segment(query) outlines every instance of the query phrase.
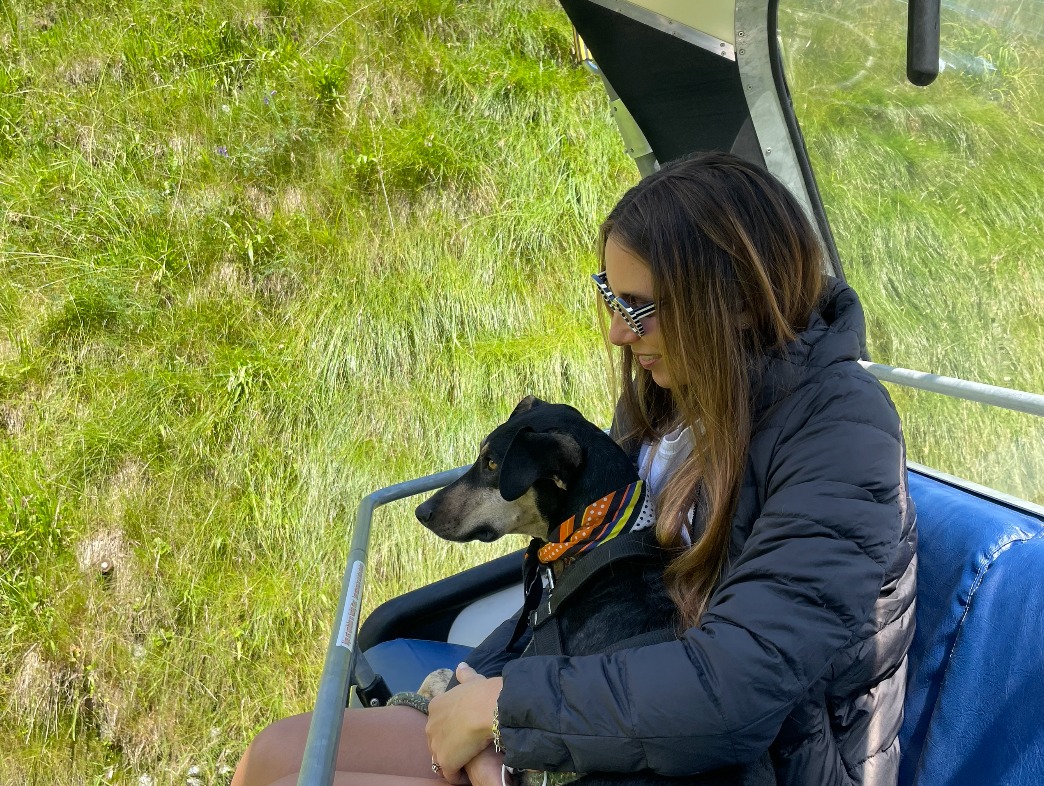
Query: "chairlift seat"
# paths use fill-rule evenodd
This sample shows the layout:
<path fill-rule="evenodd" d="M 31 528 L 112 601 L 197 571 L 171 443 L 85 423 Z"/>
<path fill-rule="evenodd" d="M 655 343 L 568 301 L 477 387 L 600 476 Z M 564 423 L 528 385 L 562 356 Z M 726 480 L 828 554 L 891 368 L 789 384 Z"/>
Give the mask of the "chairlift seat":
<path fill-rule="evenodd" d="M 473 648 L 458 644 L 417 639 L 397 639 L 378 644 L 364 653 L 372 669 L 383 677 L 390 693 L 415 691 L 432 671 L 442 668 L 453 669 L 468 656 Z"/>
<path fill-rule="evenodd" d="M 1039 591 L 1044 569 L 1044 519 L 926 475 L 910 471 L 910 493 L 917 507 L 919 539 L 917 628 L 910 652 L 905 717 L 901 733 L 900 786 L 979 786 L 983 784 L 1034 786 L 1044 783 L 1044 592 Z M 454 668 L 469 648 L 445 642 L 393 639 L 365 651 L 372 669 L 383 675 L 392 690 L 413 690 L 434 668 Z"/>
<path fill-rule="evenodd" d="M 920 474 L 910 472 L 910 492 L 917 507 L 919 539 L 917 627 L 910 655 L 904 725 L 900 734 L 901 758 L 899 783 L 903 786 L 951 786 L 993 784 L 1036 786 L 1044 782 L 1044 593 L 1040 590 L 1044 568 L 1044 520 Z"/>

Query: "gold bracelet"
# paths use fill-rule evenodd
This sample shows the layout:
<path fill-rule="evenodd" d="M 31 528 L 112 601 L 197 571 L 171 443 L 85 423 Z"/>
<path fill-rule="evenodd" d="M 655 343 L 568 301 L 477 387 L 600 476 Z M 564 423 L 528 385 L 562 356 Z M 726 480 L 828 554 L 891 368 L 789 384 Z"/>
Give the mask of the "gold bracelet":
<path fill-rule="evenodd" d="M 492 741 L 494 748 L 497 753 L 503 753 L 504 751 L 501 736 L 501 732 L 499 720 L 499 707 L 495 707 L 493 715 L 492 728 Z"/>

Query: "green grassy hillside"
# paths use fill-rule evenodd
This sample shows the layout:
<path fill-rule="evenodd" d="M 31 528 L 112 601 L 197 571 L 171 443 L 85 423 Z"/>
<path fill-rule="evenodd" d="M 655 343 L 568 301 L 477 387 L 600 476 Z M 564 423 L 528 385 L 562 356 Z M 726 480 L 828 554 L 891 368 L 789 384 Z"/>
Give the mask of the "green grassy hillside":
<path fill-rule="evenodd" d="M 573 402 L 603 422 L 610 416 L 609 383 L 585 274 L 592 266 L 592 228 L 635 174 L 609 127 L 607 105 L 585 72 L 570 65 L 571 29 L 547 3 L 501 2 L 482 8 L 448 2 L 70 2 L 4 4 L 0 94 L 0 482 L 1 748 L 0 783 L 92 783 L 104 781 L 182 783 L 193 766 L 208 783 L 237 758 L 250 734 L 272 718 L 306 708 L 313 699 L 355 506 L 373 488 L 473 460 L 480 437 L 526 393 Z M 383 518 L 369 574 L 368 606 L 490 554 L 490 549 L 452 547 L 421 534 L 404 504 Z"/>
<path fill-rule="evenodd" d="M 1044 272 L 1044 178 L 1040 164 L 1044 141 L 1044 40 L 1039 4 L 968 0 L 945 4 L 941 28 L 941 74 L 929 88 L 916 88 L 905 81 L 905 8 L 888 0 L 831 2 L 803 2 L 779 9 L 786 64 L 795 104 L 848 278 L 860 293 L 867 313 L 870 354 L 875 361 L 1044 394 Z M 890 389 L 903 415 L 910 459 L 1044 503 L 1044 419 L 903 388 Z"/>
<path fill-rule="evenodd" d="M 571 30 L 551 0 L 497 0 L 482 5 L 441 0 L 191 0 L 4 0 L 0 5 L 0 738 L 0 784 L 222 783 L 251 735 L 274 718 L 307 709 L 313 700 L 356 504 L 374 488 L 472 461 L 480 438 L 527 393 L 572 403 L 601 423 L 611 417 L 610 381 L 589 285 L 594 228 L 636 174 L 612 127 L 602 87 L 570 59 Z M 1041 391 L 1042 259 L 1022 227 L 1040 225 L 1041 175 L 1027 174 L 1025 203 L 980 194 L 896 233 L 882 228 L 898 208 L 862 198 L 882 168 L 866 166 L 868 146 L 905 179 L 896 200 L 925 172 L 892 132 L 917 120 L 935 133 L 927 166 L 945 169 L 950 136 L 979 145 L 951 114 L 898 109 L 869 123 L 826 103 L 807 106 L 809 143 L 816 163 L 841 167 L 822 179 L 852 280 L 866 296 L 876 359 Z M 982 420 L 901 392 L 913 454 L 977 476 L 1010 475 L 1008 456 L 982 469 L 982 446 L 1019 438 L 1040 483 L 1042 433 L 1021 421 L 987 433 Z M 450 546 L 419 531 L 405 502 L 380 513 L 368 577 L 366 608 L 502 549 Z M 1040 142 L 1039 95 L 1031 91 L 982 106 L 1029 120 L 990 141 L 988 154 L 1020 157 Z M 936 254 L 912 270 L 892 263 L 911 240 L 901 232 L 928 237 Z M 983 257 L 981 241 L 1008 230 L 1015 245 L 1009 257 Z M 966 286 L 967 267 L 992 266 L 996 291 Z M 953 255 L 952 233 L 977 237 Z M 953 422 L 984 438 L 969 445 Z M 920 306 L 897 305 L 912 290 Z M 942 294 L 951 307 L 929 307 Z"/>

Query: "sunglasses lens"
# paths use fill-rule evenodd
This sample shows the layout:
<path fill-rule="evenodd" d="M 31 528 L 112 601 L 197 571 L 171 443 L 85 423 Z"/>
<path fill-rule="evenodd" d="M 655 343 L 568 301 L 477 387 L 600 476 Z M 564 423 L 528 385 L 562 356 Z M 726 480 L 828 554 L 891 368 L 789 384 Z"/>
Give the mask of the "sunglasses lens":
<path fill-rule="evenodd" d="M 640 321 L 633 316 L 631 312 L 612 292 L 608 287 L 607 281 L 604 272 L 592 276 L 610 314 L 615 313 L 619 314 L 631 330 L 640 336 L 644 335 L 644 329 Z"/>

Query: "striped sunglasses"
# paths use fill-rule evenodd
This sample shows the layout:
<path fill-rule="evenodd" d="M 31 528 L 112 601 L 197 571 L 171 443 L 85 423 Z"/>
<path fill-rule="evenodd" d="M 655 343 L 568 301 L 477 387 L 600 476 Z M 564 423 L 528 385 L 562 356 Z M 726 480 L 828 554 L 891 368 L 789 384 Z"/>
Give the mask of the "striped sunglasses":
<path fill-rule="evenodd" d="M 656 310 L 656 303 L 652 302 L 636 307 L 630 306 L 622 299 L 614 294 L 608 285 L 606 273 L 604 271 L 591 276 L 607 306 L 610 310 L 619 314 L 630 329 L 640 337 L 646 332 L 641 320 L 653 315 Z"/>

